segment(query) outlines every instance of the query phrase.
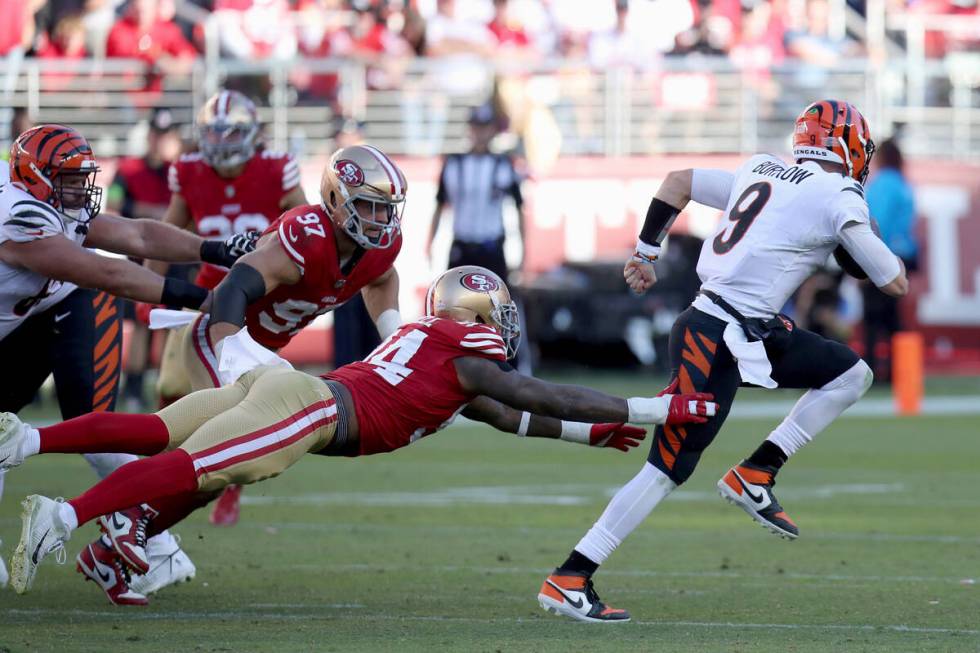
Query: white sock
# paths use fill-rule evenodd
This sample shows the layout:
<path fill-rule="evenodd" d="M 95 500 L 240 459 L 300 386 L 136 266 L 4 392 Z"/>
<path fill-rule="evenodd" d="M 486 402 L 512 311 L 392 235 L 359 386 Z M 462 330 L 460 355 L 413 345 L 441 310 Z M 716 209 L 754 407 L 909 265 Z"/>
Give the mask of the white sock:
<path fill-rule="evenodd" d="M 621 543 L 676 486 L 666 475 L 647 461 L 636 476 L 620 489 L 612 499 L 601 516 L 589 531 L 574 549 L 597 564 L 602 564 Z"/>
<path fill-rule="evenodd" d="M 21 444 L 19 452 L 22 457 L 26 458 L 40 453 L 40 435 L 38 430 L 29 426 L 25 426 L 26 432 Z"/>
<path fill-rule="evenodd" d="M 100 478 L 104 478 L 120 467 L 133 461 L 138 460 L 138 456 L 132 454 L 122 453 L 104 453 L 102 454 L 83 454 L 84 457 Z"/>
<path fill-rule="evenodd" d="M 78 528 L 78 521 L 76 512 L 69 502 L 62 502 L 58 504 L 59 512 L 59 517 L 64 525 L 68 529 L 69 533 Z"/>
<path fill-rule="evenodd" d="M 870 386 L 872 378 L 871 370 L 862 360 L 851 368 L 819 389 L 809 390 L 800 398 L 784 421 L 766 439 L 779 446 L 788 457 L 792 455 L 808 443 L 835 420 L 841 413 L 860 399 Z"/>

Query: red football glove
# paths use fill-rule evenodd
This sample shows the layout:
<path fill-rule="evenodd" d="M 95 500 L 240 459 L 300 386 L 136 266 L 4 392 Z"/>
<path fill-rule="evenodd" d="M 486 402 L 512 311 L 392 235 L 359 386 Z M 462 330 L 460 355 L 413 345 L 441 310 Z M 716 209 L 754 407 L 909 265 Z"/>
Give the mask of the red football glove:
<path fill-rule="evenodd" d="M 667 424 L 698 423 L 706 423 L 709 417 L 716 415 L 719 405 L 713 402 L 713 393 L 693 393 L 672 395 L 666 423 Z"/>
<path fill-rule="evenodd" d="M 601 423 L 592 425 L 590 432 L 590 446 L 614 448 L 627 453 L 632 448 L 637 447 L 646 436 L 646 429 L 627 425 L 623 423 Z"/>

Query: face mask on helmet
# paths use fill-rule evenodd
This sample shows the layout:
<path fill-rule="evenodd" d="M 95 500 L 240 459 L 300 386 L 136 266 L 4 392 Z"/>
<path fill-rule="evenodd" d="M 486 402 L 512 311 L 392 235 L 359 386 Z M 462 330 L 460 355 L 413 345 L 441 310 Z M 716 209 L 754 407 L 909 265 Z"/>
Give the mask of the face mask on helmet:
<path fill-rule="evenodd" d="M 401 214 L 404 204 L 404 200 L 394 202 L 363 194 L 356 194 L 345 200 L 340 209 L 347 214 L 343 224 L 344 231 L 360 246 L 365 249 L 385 249 L 391 247 L 400 233 Z"/>
<path fill-rule="evenodd" d="M 98 168 L 91 168 L 86 171 L 72 172 L 63 172 L 56 175 L 53 181 L 53 190 L 52 194 L 58 205 L 59 210 L 68 217 L 76 221 L 86 223 L 97 216 L 101 208 L 102 189 L 94 184 Z"/>
<path fill-rule="evenodd" d="M 494 322 L 506 345 L 506 356 L 509 360 L 516 355 L 520 342 L 521 333 L 519 315 L 515 302 L 499 303 L 491 296 L 494 307 L 491 313 L 491 318 Z"/>
<path fill-rule="evenodd" d="M 216 168 L 231 168 L 244 164 L 255 154 L 258 131 L 258 126 L 254 124 L 242 123 L 226 123 L 222 121 L 217 121 L 198 127 L 198 147 L 208 164 Z"/>

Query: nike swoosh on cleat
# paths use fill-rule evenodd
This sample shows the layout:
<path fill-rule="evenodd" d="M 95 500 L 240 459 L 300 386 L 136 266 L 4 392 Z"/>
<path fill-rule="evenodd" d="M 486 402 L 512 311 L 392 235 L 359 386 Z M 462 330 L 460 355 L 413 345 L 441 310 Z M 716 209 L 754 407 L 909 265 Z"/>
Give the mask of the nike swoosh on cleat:
<path fill-rule="evenodd" d="M 763 503 L 764 496 L 762 492 L 757 495 L 752 493 L 748 486 L 737 472 L 733 470 L 733 473 L 736 477 L 748 496 L 757 504 Z"/>
<path fill-rule="evenodd" d="M 49 528 L 42 537 L 39 542 L 32 555 L 32 561 L 34 565 L 39 564 L 38 557 L 39 552 L 50 530 Z"/>
<path fill-rule="evenodd" d="M 107 572 L 103 572 L 102 565 L 97 561 L 95 561 L 96 571 L 99 577 L 104 584 L 108 584 L 112 579 L 112 575 Z"/>
<path fill-rule="evenodd" d="M 117 530 L 123 530 L 126 528 L 126 524 L 118 521 L 117 513 L 113 513 L 111 519 L 113 527 Z"/>
<path fill-rule="evenodd" d="M 570 605 L 577 609 L 581 609 L 584 604 L 584 599 L 582 598 L 575 600 L 563 591 L 564 590 L 553 582 L 549 580 L 548 583 L 550 585 L 564 597 L 568 601 Z"/>

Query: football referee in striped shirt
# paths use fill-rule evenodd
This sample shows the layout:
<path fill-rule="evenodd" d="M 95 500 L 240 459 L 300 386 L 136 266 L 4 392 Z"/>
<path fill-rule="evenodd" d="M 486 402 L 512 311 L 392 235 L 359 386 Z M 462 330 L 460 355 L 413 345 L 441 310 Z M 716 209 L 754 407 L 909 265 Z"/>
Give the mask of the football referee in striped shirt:
<path fill-rule="evenodd" d="M 522 249 L 524 244 L 525 224 L 519 176 L 509 155 L 489 152 L 489 144 L 498 131 L 498 118 L 491 106 L 486 104 L 474 108 L 470 115 L 469 122 L 472 145 L 468 153 L 447 155 L 443 163 L 426 253 L 430 260 L 432 244 L 447 206 L 453 209 L 453 237 L 449 260 L 449 268 L 464 265 L 478 265 L 493 271 L 506 281 L 509 276 L 504 254 L 503 202 L 509 196 L 517 208 Z"/>

